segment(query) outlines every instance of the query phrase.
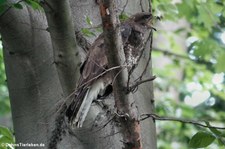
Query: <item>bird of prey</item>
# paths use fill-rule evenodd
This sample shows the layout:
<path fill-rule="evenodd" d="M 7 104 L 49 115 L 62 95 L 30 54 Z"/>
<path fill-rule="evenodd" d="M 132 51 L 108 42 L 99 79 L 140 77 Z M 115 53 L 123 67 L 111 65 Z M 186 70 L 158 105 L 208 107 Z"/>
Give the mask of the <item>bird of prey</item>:
<path fill-rule="evenodd" d="M 84 121 L 87 115 L 93 101 L 97 99 L 102 96 L 107 96 L 112 92 L 112 88 L 111 84 L 113 79 L 110 75 L 110 72 L 104 73 L 108 69 L 108 63 L 105 51 L 106 51 L 106 47 L 104 43 L 104 37 L 103 32 L 93 43 L 90 48 L 86 60 L 81 67 L 80 71 L 81 75 L 76 89 L 74 98 L 69 105 L 66 111 L 66 115 L 68 118 L 69 124 L 73 126 L 82 127 Z M 140 56 L 141 50 L 143 49 L 145 40 L 144 39 L 144 34 L 147 30 L 152 29 L 150 23 L 152 19 L 151 13 L 145 12 L 141 12 L 143 13 L 138 13 L 132 16 L 127 20 L 121 23 L 121 33 L 124 51 L 127 64 L 130 68 L 137 64 L 138 59 Z"/>

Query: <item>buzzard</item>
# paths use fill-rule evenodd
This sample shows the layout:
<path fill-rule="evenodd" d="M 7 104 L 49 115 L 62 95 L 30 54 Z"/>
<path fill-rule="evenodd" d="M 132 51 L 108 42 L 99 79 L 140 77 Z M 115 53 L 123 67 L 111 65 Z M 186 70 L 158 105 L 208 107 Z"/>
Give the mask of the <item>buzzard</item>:
<path fill-rule="evenodd" d="M 66 111 L 66 115 L 68 118 L 69 124 L 73 126 L 82 127 L 84 121 L 91 106 L 92 102 L 100 97 L 109 95 L 112 91 L 112 85 L 111 87 L 112 79 L 109 73 L 105 71 L 108 69 L 108 63 L 105 51 L 104 36 L 103 34 L 100 34 L 98 38 L 94 42 L 91 46 L 86 60 L 81 67 L 80 70 L 81 75 L 76 89 L 74 98 L 69 105 Z M 144 12 L 138 13 L 132 16 L 126 21 L 121 23 L 121 33 L 124 51 L 127 65 L 128 65 L 128 69 L 136 65 L 141 52 L 139 52 L 143 49 L 144 43 L 144 33 L 151 28 L 150 24 L 152 17 L 151 13 Z"/>

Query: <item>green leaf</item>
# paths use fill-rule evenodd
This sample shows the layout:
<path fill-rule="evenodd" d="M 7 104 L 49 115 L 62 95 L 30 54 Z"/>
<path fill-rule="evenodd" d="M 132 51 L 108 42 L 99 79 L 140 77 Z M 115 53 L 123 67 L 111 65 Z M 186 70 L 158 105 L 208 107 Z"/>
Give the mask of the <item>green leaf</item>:
<path fill-rule="evenodd" d="M 199 24 L 203 23 L 204 26 L 210 31 L 211 31 L 212 27 L 214 24 L 214 23 L 210 15 L 204 7 L 202 4 L 201 6 L 197 6 L 198 10 L 198 22 Z"/>
<path fill-rule="evenodd" d="M 206 39 L 198 41 L 197 41 L 192 44 L 193 47 L 194 45 L 194 50 L 193 54 L 199 58 L 201 58 L 207 60 L 211 60 L 216 50 L 219 50 L 220 48 L 216 41 L 211 39 Z"/>
<path fill-rule="evenodd" d="M 21 4 L 17 3 L 12 6 L 18 9 L 23 9 L 23 6 Z"/>
<path fill-rule="evenodd" d="M 217 58 L 217 62 L 215 68 L 216 66 L 216 71 L 217 73 L 224 72 L 225 72 L 225 66 L 224 68 L 225 60 L 225 53 L 222 54 L 218 56 L 220 57 Z"/>
<path fill-rule="evenodd" d="M 4 98 L 1 94 L 0 97 L 0 106 L 1 104 L 0 112 L 0 116 L 4 115 L 8 113 L 10 113 L 10 106 L 9 99 L 5 97 Z M 1 93 L 3 91 L 1 90 L 0 90 Z"/>
<path fill-rule="evenodd" d="M 87 15 L 86 17 L 86 23 L 87 21 L 88 25 L 92 25 L 93 24 L 89 17 Z"/>
<path fill-rule="evenodd" d="M 124 13 L 120 14 L 119 17 L 120 21 L 124 21 L 128 19 L 129 17 Z"/>
<path fill-rule="evenodd" d="M 178 12 L 177 6 L 170 3 L 163 3 L 159 4 L 157 9 L 161 12 L 165 19 L 172 20 L 176 20 Z"/>
<path fill-rule="evenodd" d="M 223 138 L 218 138 L 217 140 L 219 145 L 220 145 L 223 146 L 221 145 L 225 146 L 225 141 L 223 140 L 221 139 Z"/>
<path fill-rule="evenodd" d="M 221 13 L 222 9 L 222 7 L 218 5 L 213 2 L 209 3 L 200 3 L 200 5 L 196 6 L 198 10 L 198 23 L 200 24 L 202 23 L 210 32 L 212 29 L 212 28 L 214 25 L 219 23 L 220 21 L 219 17 L 216 16 L 218 15 L 216 14 Z"/>
<path fill-rule="evenodd" d="M 10 143 L 15 143 L 14 138 L 10 130 L 7 128 L 3 126 L 0 126 L 0 146 L 1 144 Z"/>
<path fill-rule="evenodd" d="M 89 37 L 92 36 L 97 36 L 95 34 L 88 29 L 87 28 L 83 28 L 82 30 L 81 28 L 81 31 L 84 35 Z"/>
<path fill-rule="evenodd" d="M 103 31 L 101 27 L 97 28 L 96 27 L 96 31 L 102 33 Z"/>
<path fill-rule="evenodd" d="M 189 143 L 189 147 L 196 148 L 200 148 L 207 147 L 209 145 L 216 139 L 215 136 L 212 135 L 212 134 L 205 132 L 199 132 L 195 134 L 191 139 Z"/>
<path fill-rule="evenodd" d="M 223 17 L 225 17 L 225 11 L 223 11 L 222 14 Z"/>
<path fill-rule="evenodd" d="M 3 137 L 0 137 L 0 147 L 2 143 L 14 143 L 11 139 L 5 136 L 1 136 Z"/>
<path fill-rule="evenodd" d="M 12 138 L 13 137 L 11 132 L 7 127 L 1 126 L 0 127 L 0 134 L 9 138 Z"/>
<path fill-rule="evenodd" d="M 40 9 L 41 7 L 37 1 L 31 0 L 25 0 L 24 2 L 31 6 L 33 9 Z"/>
<path fill-rule="evenodd" d="M 1 5 L 7 2 L 7 0 L 0 0 L 0 5 Z"/>
<path fill-rule="evenodd" d="M 209 7 L 210 5 L 209 10 L 215 15 L 222 12 L 223 8 L 223 6 L 222 5 L 218 5 L 218 4 L 212 1 L 208 2 Z"/>
<path fill-rule="evenodd" d="M 7 8 L 7 5 L 3 4 L 4 5 L 0 5 L 0 14 L 4 13 Z"/>

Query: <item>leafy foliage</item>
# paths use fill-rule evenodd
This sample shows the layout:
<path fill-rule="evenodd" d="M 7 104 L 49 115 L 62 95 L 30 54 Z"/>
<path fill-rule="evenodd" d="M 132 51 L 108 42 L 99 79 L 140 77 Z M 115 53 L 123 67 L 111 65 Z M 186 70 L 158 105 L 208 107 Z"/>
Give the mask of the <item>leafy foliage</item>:
<path fill-rule="evenodd" d="M 10 106 L 8 94 L 8 90 L 6 85 L 6 81 L 5 70 L 3 60 L 2 50 L 0 47 L 0 108 L 1 106 L 0 111 L 0 116 L 6 114 L 10 112 Z"/>
<path fill-rule="evenodd" d="M 23 1 L 34 9 L 41 9 L 41 7 L 39 3 L 39 0 L 25 0 Z"/>
<path fill-rule="evenodd" d="M 172 116 L 181 117 L 186 119 L 203 120 L 209 122 L 215 126 L 224 126 L 223 120 L 225 119 L 225 113 L 221 111 L 225 106 L 225 24 L 225 2 L 221 0 L 183 0 L 176 3 L 169 0 L 153 0 L 153 7 L 154 15 L 162 17 L 162 21 L 157 24 L 174 24 L 173 28 L 168 30 L 166 25 L 162 25 L 158 31 L 154 33 L 155 37 L 160 39 L 159 43 L 153 47 L 153 68 L 154 74 L 158 77 L 155 82 L 156 93 L 155 94 L 157 114 L 165 116 Z M 158 134 L 160 139 L 158 144 L 158 148 L 166 149 L 179 148 L 201 147 L 210 148 L 224 148 L 224 131 L 215 129 L 208 130 L 187 124 L 183 124 L 171 122 L 163 122 L 157 121 Z M 186 42 L 179 43 L 182 37 Z M 158 62 L 160 60 L 160 66 Z"/>
<path fill-rule="evenodd" d="M 3 126 L 0 126 L 0 148 L 4 149 L 8 149 L 9 148 L 8 144 L 15 144 L 15 140 L 13 135 L 11 131 L 7 128 Z M 12 148 L 14 147 L 9 147 Z"/>
<path fill-rule="evenodd" d="M 10 104 L 9 100 L 8 91 L 6 84 L 5 67 L 4 69 L 3 56 L 2 49 L 0 46 L 0 117 L 4 117 L 3 116 L 10 113 Z M 6 145 L 5 147 L 5 143 L 14 143 L 14 136 L 13 136 L 11 131 L 7 128 L 2 126 L 0 126 L 0 148 L 7 149 L 9 148 Z M 1 41 L 0 44 L 1 46 Z"/>
<path fill-rule="evenodd" d="M 194 148 L 201 148 L 206 147 L 212 143 L 215 139 L 215 138 L 212 134 L 204 132 L 197 132 L 191 139 L 189 143 L 189 147 Z"/>
<path fill-rule="evenodd" d="M 12 8 L 19 9 L 23 9 L 24 5 L 22 4 L 25 4 L 32 7 L 33 9 L 38 10 L 42 10 L 42 8 L 40 4 L 40 0 L 21 0 L 13 3 L 9 2 L 6 0 L 0 0 L 0 15 L 4 14 L 6 12 L 10 9 Z"/>

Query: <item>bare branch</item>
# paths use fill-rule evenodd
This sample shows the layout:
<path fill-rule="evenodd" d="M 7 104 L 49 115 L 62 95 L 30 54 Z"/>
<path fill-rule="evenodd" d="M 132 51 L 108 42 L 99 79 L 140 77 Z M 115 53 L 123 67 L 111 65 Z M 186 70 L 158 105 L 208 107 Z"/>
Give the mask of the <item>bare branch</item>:
<path fill-rule="evenodd" d="M 187 56 L 183 55 L 174 53 L 169 51 L 170 50 L 165 50 L 153 47 L 153 49 L 154 51 L 163 53 L 165 55 L 172 56 L 183 59 L 192 60 Z"/>
<path fill-rule="evenodd" d="M 153 118 L 154 120 L 167 121 L 174 121 L 183 123 L 187 123 L 192 124 L 194 125 L 203 127 L 208 128 L 222 129 L 225 130 L 225 127 L 221 127 L 211 126 L 205 125 L 198 121 L 184 119 L 172 117 L 165 117 L 159 116 L 155 114 L 143 114 L 140 116 L 146 116 L 140 119 L 140 121 L 142 121 L 148 118 Z M 203 120 L 202 122 L 204 122 Z"/>
<path fill-rule="evenodd" d="M 123 65 L 121 66 L 117 66 L 107 69 L 103 72 L 97 76 L 89 80 L 85 83 L 79 86 L 81 87 L 77 88 L 78 89 L 86 85 L 94 80 L 96 80 L 96 79 L 110 71 L 112 71 L 116 69 L 120 69 L 126 67 L 127 67 L 127 65 Z"/>
<path fill-rule="evenodd" d="M 145 67 L 141 75 L 140 79 L 141 81 L 142 77 L 146 72 L 149 64 L 151 60 L 152 55 L 151 57 L 152 54 L 152 50 L 153 36 L 153 32 L 151 29 L 150 37 L 149 41 L 150 39 L 150 44 L 149 57 Z"/>
<path fill-rule="evenodd" d="M 145 43 L 145 47 L 142 51 L 143 54 L 143 52 L 146 47 L 148 41 L 150 41 L 150 45 L 149 56 L 146 64 L 143 71 L 140 76 L 141 77 L 139 77 L 134 81 L 142 80 L 143 75 L 146 73 L 148 66 L 151 60 L 152 47 L 153 37 L 153 31 L 154 29 L 155 31 L 154 27 L 152 31 L 151 29 L 151 31 L 148 37 L 148 38 Z"/>
<path fill-rule="evenodd" d="M 208 65 L 210 66 L 213 64 L 210 62 L 205 60 L 197 59 L 192 59 L 189 57 L 188 56 L 175 53 L 168 51 L 170 50 L 165 50 L 157 48 L 155 48 L 154 46 L 153 51 L 160 52 L 162 52 L 164 55 L 173 56 L 180 59 L 183 59 L 195 62 L 195 63 Z"/>
<path fill-rule="evenodd" d="M 125 5 L 124 5 L 122 10 L 120 14 L 123 14 L 128 3 L 128 0 L 126 0 L 126 1 Z"/>
<path fill-rule="evenodd" d="M 84 29 L 98 29 L 102 27 L 102 24 L 98 24 L 98 25 L 85 28 L 81 28 Z"/>
<path fill-rule="evenodd" d="M 133 85 L 128 88 L 128 92 L 132 92 L 140 85 L 144 83 L 152 81 L 156 79 L 156 76 L 152 76 L 151 78 L 143 80 L 137 82 Z"/>
<path fill-rule="evenodd" d="M 146 49 L 146 46 L 148 42 L 151 38 L 153 36 L 151 34 L 152 30 L 149 34 L 147 39 L 144 43 L 144 47 L 142 50 L 141 49 L 140 56 L 137 61 L 139 63 L 140 60 L 143 54 L 145 49 Z M 129 88 L 130 83 L 131 75 L 135 69 L 136 68 L 135 64 L 130 70 L 128 73 L 130 73 L 128 75 L 127 88 Z M 148 66 L 149 61 L 150 63 L 151 55 L 148 60 L 144 69 L 144 71 L 146 71 Z M 141 81 L 140 77 L 141 79 L 144 73 L 142 73 L 141 76 L 136 79 L 137 80 L 139 80 L 140 79 Z"/>

